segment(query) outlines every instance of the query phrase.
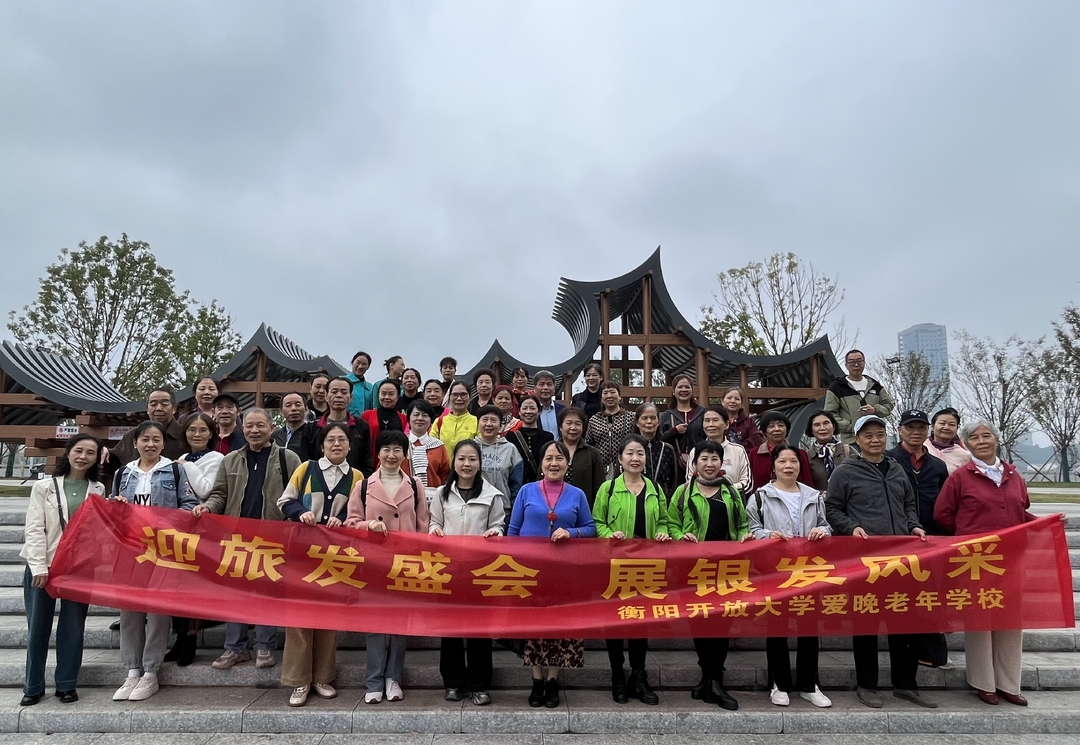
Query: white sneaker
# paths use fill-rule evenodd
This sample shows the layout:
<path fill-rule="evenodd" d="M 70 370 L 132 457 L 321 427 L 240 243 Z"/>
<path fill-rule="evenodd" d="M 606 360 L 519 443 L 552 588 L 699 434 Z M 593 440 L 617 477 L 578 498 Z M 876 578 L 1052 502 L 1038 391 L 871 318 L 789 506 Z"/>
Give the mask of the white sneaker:
<path fill-rule="evenodd" d="M 372 691 L 365 694 L 365 704 L 377 704 L 383 701 L 383 692 L 381 691 Z"/>
<path fill-rule="evenodd" d="M 780 690 L 774 685 L 770 694 L 770 700 L 774 705 L 781 706 L 790 706 L 790 698 L 788 693 Z"/>
<path fill-rule="evenodd" d="M 134 701 L 140 701 L 148 699 L 159 691 L 159 686 L 157 674 L 145 673 L 139 680 L 136 686 L 129 696 L 129 700 Z"/>
<path fill-rule="evenodd" d="M 120 688 L 113 695 L 112 700 L 117 701 L 124 701 L 129 700 L 131 694 L 140 682 L 141 678 L 137 677 L 128 677 Z"/>
<path fill-rule="evenodd" d="M 832 706 L 831 700 L 823 694 L 819 687 L 815 686 L 815 690 L 811 693 L 803 692 L 800 693 L 800 697 L 808 701 L 815 706 L 822 708 L 827 708 Z"/>
<path fill-rule="evenodd" d="M 403 699 L 403 692 L 398 682 L 395 680 L 387 678 L 385 684 L 386 697 L 387 701 L 399 701 Z"/>

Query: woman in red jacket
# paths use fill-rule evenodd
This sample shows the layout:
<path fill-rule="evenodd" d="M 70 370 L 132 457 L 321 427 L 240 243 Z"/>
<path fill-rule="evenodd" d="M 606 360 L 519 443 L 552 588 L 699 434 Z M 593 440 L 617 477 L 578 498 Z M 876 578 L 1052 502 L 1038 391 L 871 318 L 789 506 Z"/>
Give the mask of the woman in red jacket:
<path fill-rule="evenodd" d="M 372 461 L 375 468 L 379 467 L 378 455 L 375 444 L 381 431 L 396 431 L 405 432 L 407 427 L 407 420 L 404 414 L 397 410 L 398 403 L 400 396 L 398 386 L 398 381 L 388 378 L 379 383 L 375 391 L 376 407 L 363 412 L 361 419 L 369 426 L 372 455 Z"/>
<path fill-rule="evenodd" d="M 953 472 L 944 483 L 935 503 L 934 520 L 947 534 L 959 536 L 993 531 L 1021 524 L 1036 519 L 1027 511 L 1030 505 L 1026 482 L 1014 466 L 999 459 L 997 455 L 1000 442 L 998 430 L 987 420 L 976 420 L 964 426 L 960 437 L 972 456 L 970 461 Z M 1023 630 L 1008 629 L 993 631 L 965 631 L 966 674 L 968 683 L 978 691 L 979 699 L 988 704 L 997 705 L 1000 698 L 1018 706 L 1027 706 L 1027 701 L 1020 693 L 1023 639 Z"/>
<path fill-rule="evenodd" d="M 760 429 L 744 408 L 744 396 L 741 388 L 731 388 L 725 394 L 722 400 L 722 404 L 729 414 L 729 424 L 726 434 L 727 440 L 740 444 L 749 452 L 761 445 L 764 440 L 762 433 L 764 426 Z"/>
<path fill-rule="evenodd" d="M 760 488 L 773 481 L 772 451 L 779 445 L 788 444 L 788 435 L 790 431 L 790 421 L 786 415 L 778 411 L 767 411 L 760 418 L 761 429 L 765 432 L 765 441 L 757 447 L 747 451 L 753 478 L 753 490 Z M 796 448 L 800 465 L 798 482 L 814 487 L 808 453 L 801 448 Z"/>

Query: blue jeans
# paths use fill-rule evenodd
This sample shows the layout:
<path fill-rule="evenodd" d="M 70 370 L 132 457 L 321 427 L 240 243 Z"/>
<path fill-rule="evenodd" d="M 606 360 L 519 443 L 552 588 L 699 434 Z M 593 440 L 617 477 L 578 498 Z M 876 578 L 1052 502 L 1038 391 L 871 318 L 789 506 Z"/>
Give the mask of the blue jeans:
<path fill-rule="evenodd" d="M 407 637 L 402 635 L 380 634 L 369 633 L 366 637 L 367 662 L 366 671 L 366 687 L 368 692 L 383 692 L 386 678 L 396 680 L 400 684 L 403 671 Z"/>
<path fill-rule="evenodd" d="M 30 696 L 41 694 L 45 689 L 45 671 L 54 614 L 57 601 L 43 589 L 32 587 L 32 576 L 28 566 L 24 576 L 24 604 L 27 615 L 28 631 L 25 679 L 23 693 Z M 82 661 L 84 645 L 84 628 L 88 605 L 68 600 L 60 600 L 60 611 L 56 635 L 56 662 L 55 679 L 57 692 L 75 690 Z"/>
<path fill-rule="evenodd" d="M 249 624 L 228 622 L 226 626 L 226 634 L 224 648 L 239 653 L 246 651 L 248 643 L 248 630 Z M 274 650 L 276 646 L 277 627 L 255 625 L 254 630 L 255 641 L 253 646 L 257 650 L 263 649 Z"/>

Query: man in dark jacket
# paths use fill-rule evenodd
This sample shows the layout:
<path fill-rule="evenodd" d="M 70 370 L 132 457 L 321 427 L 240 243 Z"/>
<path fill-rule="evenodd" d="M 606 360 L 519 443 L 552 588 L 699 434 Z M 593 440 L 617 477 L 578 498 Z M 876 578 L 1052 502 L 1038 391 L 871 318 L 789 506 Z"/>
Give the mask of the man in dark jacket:
<path fill-rule="evenodd" d="M 162 456 L 175 460 L 186 450 L 186 443 L 182 442 L 180 426 L 175 416 L 176 406 L 175 394 L 169 388 L 159 388 L 150 392 L 147 401 L 147 415 L 150 420 L 158 422 L 166 428 L 166 436 Z M 108 451 L 108 462 L 105 467 L 107 484 L 111 475 L 128 463 L 139 457 L 135 447 L 135 429 L 134 427 L 123 436 L 119 443 Z"/>
<path fill-rule="evenodd" d="M 933 517 L 937 497 L 949 474 L 947 465 L 928 451 L 924 446 L 929 433 L 930 421 L 926 412 L 912 409 L 901 413 L 899 426 L 900 444 L 884 454 L 897 462 L 906 474 L 915 494 L 920 521 L 929 535 L 945 535 L 944 531 L 934 522 Z M 918 638 L 919 662 L 925 666 L 949 669 L 953 667 L 949 661 L 946 637 L 942 634 L 919 634 Z"/>
<path fill-rule="evenodd" d="M 282 447 L 286 447 L 301 456 L 304 454 L 303 435 L 304 430 L 303 426 L 306 420 L 308 411 L 303 394 L 299 392 L 292 392 L 284 395 L 281 401 L 281 412 L 285 420 L 285 425 L 276 429 L 273 434 L 272 441 Z"/>
<path fill-rule="evenodd" d="M 926 534 L 919 521 L 914 492 L 903 469 L 892 459 L 885 456 L 886 422 L 878 416 L 866 415 L 857 420 L 853 429 L 859 452 L 846 459 L 834 472 L 827 491 L 826 514 L 834 534 L 866 538 L 872 535 L 914 535 L 925 541 Z M 922 696 L 917 687 L 918 654 L 917 635 L 889 634 L 888 639 L 892 681 L 895 696 L 928 708 L 937 708 L 937 704 Z M 882 708 L 882 700 L 877 691 L 878 675 L 877 636 L 858 636 L 853 638 L 853 653 L 856 670 L 857 696 L 867 707 Z"/>
<path fill-rule="evenodd" d="M 370 430 L 366 422 L 348 413 L 348 406 L 352 397 L 352 381 L 345 377 L 337 377 L 329 381 L 326 394 L 327 412 L 317 419 L 304 425 L 302 433 L 302 452 L 298 452 L 302 461 L 321 458 L 322 454 L 318 444 L 318 435 L 320 430 L 329 423 L 343 423 L 349 429 L 351 442 L 347 462 L 368 477 L 374 472 Z"/>

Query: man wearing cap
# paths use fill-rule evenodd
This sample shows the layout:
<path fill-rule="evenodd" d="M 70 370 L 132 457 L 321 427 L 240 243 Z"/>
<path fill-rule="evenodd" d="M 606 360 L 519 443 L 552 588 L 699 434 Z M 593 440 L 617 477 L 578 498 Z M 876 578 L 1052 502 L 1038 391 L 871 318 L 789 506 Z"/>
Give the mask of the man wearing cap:
<path fill-rule="evenodd" d="M 245 446 L 246 442 L 240 422 L 240 404 L 238 400 L 233 394 L 226 392 L 221 392 L 213 399 L 213 416 L 218 428 L 219 440 L 214 448 L 224 456 Z"/>
<path fill-rule="evenodd" d="M 920 521 L 929 535 L 946 535 L 933 519 L 937 497 L 949 474 L 947 464 L 932 454 L 925 446 L 929 433 L 930 420 L 926 412 L 915 408 L 901 413 L 899 427 L 900 444 L 884 454 L 893 459 L 905 472 L 914 492 Z M 949 670 L 953 667 L 948 658 L 947 643 L 944 634 L 920 634 L 918 647 L 920 664 Z"/>
<path fill-rule="evenodd" d="M 926 533 L 920 524 L 914 491 L 903 469 L 884 453 L 887 438 L 885 420 L 875 415 L 865 415 L 855 422 L 853 433 L 860 452 L 854 453 L 836 468 L 830 481 L 826 501 L 827 519 L 836 535 L 850 535 L 863 538 L 871 536 L 915 536 L 925 541 Z M 888 639 L 893 695 L 928 708 L 937 708 L 937 704 L 923 697 L 916 682 L 919 651 L 917 635 L 889 634 Z M 877 635 L 854 637 L 852 643 L 859 701 L 873 708 L 882 708 L 882 700 L 877 691 L 878 677 Z"/>
<path fill-rule="evenodd" d="M 891 395 L 877 380 L 864 374 L 865 366 L 865 356 L 860 350 L 852 349 L 845 357 L 845 365 L 848 370 L 848 375 L 833 382 L 826 393 L 824 409 L 835 416 L 838 427 L 838 435 L 843 443 L 851 445 L 854 441 L 853 425 L 859 418 L 869 415 L 888 417 L 892 414 L 895 404 Z"/>

